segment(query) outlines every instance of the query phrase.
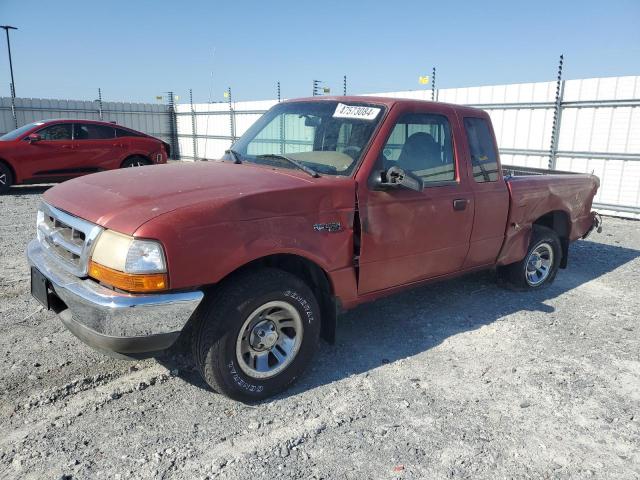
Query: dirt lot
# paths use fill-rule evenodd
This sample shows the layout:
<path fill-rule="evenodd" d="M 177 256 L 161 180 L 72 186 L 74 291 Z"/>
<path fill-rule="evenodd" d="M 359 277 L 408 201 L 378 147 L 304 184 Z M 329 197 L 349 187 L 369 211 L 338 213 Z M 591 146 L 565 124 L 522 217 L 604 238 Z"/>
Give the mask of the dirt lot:
<path fill-rule="evenodd" d="M 180 352 L 162 359 L 133 362 L 112 359 L 90 349 L 67 332 L 52 313 L 42 311 L 30 296 L 25 246 L 34 233 L 35 210 L 44 188 L 22 188 L 0 198 L 0 477 L 5 478 L 375 478 L 640 478 L 640 222 L 606 218 L 604 232 L 572 246 L 569 266 L 546 291 L 524 294 L 501 290 L 488 273 L 417 289 L 355 310 L 341 317 L 336 346 L 323 344 L 310 372 L 290 391 L 257 407 L 238 404 L 208 390 Z"/>

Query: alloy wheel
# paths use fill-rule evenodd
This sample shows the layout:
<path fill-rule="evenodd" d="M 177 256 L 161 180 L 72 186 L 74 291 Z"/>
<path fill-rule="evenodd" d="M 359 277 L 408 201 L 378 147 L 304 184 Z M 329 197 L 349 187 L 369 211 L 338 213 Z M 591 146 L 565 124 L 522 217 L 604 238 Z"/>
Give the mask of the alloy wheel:
<path fill-rule="evenodd" d="M 240 367 L 245 374 L 253 378 L 260 379 L 270 378 L 278 374 L 288 367 L 296 356 L 302 343 L 303 325 L 301 317 L 297 309 L 292 305 L 284 301 L 272 301 L 264 304 L 253 311 L 247 318 L 239 332 L 236 344 L 236 354 Z"/>
<path fill-rule="evenodd" d="M 545 242 L 538 245 L 530 254 L 527 260 L 525 273 L 527 283 L 532 286 L 538 286 L 546 280 L 550 274 L 553 265 L 554 257 L 553 249 L 550 244 Z"/>

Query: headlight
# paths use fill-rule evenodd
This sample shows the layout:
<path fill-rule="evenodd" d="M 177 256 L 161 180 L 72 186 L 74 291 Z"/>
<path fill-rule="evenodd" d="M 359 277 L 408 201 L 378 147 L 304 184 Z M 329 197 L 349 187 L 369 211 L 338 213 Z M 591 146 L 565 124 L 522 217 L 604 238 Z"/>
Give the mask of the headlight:
<path fill-rule="evenodd" d="M 168 289 L 168 279 L 164 252 L 160 243 L 152 240 L 143 240 L 109 230 L 104 230 L 98 239 L 94 248 L 89 268 L 89 275 L 99 281 L 123 290 L 133 292 L 147 292 L 164 290 Z"/>

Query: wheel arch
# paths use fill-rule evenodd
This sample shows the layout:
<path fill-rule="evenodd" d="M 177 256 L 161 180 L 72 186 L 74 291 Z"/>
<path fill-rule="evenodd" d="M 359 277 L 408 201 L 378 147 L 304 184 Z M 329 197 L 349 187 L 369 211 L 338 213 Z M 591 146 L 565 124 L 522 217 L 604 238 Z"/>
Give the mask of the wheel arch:
<path fill-rule="evenodd" d="M 300 255 L 288 253 L 277 253 L 257 258 L 237 268 L 225 276 L 219 283 L 223 282 L 232 281 L 234 277 L 241 273 L 262 268 L 276 268 L 292 274 L 301 279 L 312 291 L 316 297 L 321 311 L 321 337 L 331 344 L 335 342 L 338 305 L 334 292 L 334 288 L 330 276 L 320 265 L 306 257 Z"/>
<path fill-rule="evenodd" d="M 127 161 L 132 159 L 135 158 L 141 158 L 143 159 L 150 164 L 154 164 L 153 163 L 151 159 L 148 155 L 140 153 L 134 153 L 128 155 L 122 160 L 120 164 L 120 168 L 123 168 L 123 166 Z"/>
<path fill-rule="evenodd" d="M 569 214 L 562 210 L 555 210 L 546 213 L 535 220 L 531 225 L 540 225 L 553 230 L 559 237 L 562 249 L 562 258 L 560 264 L 560 268 L 566 268 L 568 260 L 568 251 L 571 226 Z"/>
<path fill-rule="evenodd" d="M 19 179 L 18 179 L 16 170 L 15 169 L 11 163 L 6 160 L 2 158 L 0 158 L 0 164 L 2 164 L 6 166 L 10 171 L 12 175 L 13 179 L 13 185 L 18 184 Z"/>

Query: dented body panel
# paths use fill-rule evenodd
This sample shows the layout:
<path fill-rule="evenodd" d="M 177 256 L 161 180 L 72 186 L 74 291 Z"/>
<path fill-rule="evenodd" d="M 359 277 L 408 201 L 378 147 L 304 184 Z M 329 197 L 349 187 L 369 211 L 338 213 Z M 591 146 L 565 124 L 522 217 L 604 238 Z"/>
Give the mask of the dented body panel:
<path fill-rule="evenodd" d="M 120 232 L 142 238 L 160 239 L 165 249 L 170 275 L 171 289 L 180 289 L 216 283 L 240 266 L 262 257 L 278 254 L 293 254 L 309 259 L 328 272 L 352 265 L 352 255 L 355 182 L 352 178 L 330 178 L 311 179 L 302 172 L 249 165 L 237 165 L 219 162 L 204 162 L 186 165 L 172 165 L 161 168 L 132 169 L 134 174 L 120 175 L 121 171 L 98 174 L 65 183 L 45 193 L 45 201 L 82 218 Z M 339 223 L 339 231 L 324 232 L 314 229 L 314 224 Z M 92 198 L 90 202 L 78 202 L 76 198 Z"/>
<path fill-rule="evenodd" d="M 497 261 L 498 265 L 506 265 L 522 259 L 527 250 L 531 233 L 532 224 L 545 215 L 557 212 L 558 228 L 566 228 L 566 236 L 569 242 L 576 240 L 584 236 L 592 226 L 593 217 L 591 211 L 593 198 L 599 186 L 599 179 L 592 175 L 556 175 L 513 177 L 506 181 L 509 190 L 510 208 L 504 243 Z"/>

